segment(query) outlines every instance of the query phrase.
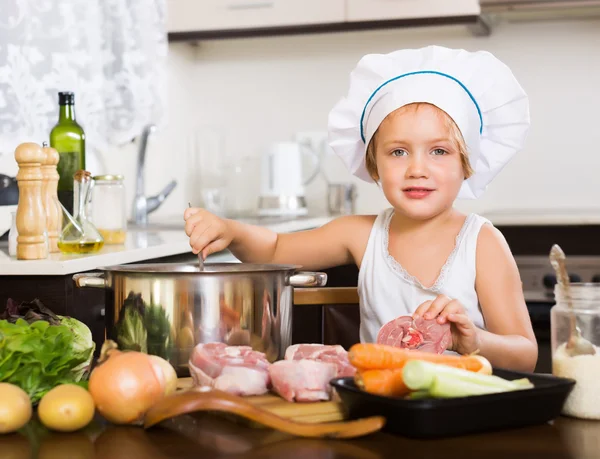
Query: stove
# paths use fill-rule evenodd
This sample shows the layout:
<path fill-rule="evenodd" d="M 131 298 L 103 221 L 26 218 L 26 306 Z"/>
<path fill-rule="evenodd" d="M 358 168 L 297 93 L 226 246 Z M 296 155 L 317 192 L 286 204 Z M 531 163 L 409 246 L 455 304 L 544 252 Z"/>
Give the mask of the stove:
<path fill-rule="evenodd" d="M 549 260 L 549 256 L 515 256 L 515 260 L 517 264 L 521 277 L 526 302 L 546 302 L 554 300 L 554 287 L 557 281 L 552 267 Z M 600 256 L 567 256 L 566 262 L 571 282 L 600 282 Z"/>
<path fill-rule="evenodd" d="M 551 359 L 550 326 L 550 310 L 554 304 L 554 287 L 557 281 L 548 256 L 537 255 L 529 256 L 517 255 L 515 258 L 523 284 L 524 295 L 538 344 L 539 356 L 535 371 L 539 373 L 552 373 Z M 600 282 L 600 256 L 567 256 L 567 268 L 572 282 Z"/>

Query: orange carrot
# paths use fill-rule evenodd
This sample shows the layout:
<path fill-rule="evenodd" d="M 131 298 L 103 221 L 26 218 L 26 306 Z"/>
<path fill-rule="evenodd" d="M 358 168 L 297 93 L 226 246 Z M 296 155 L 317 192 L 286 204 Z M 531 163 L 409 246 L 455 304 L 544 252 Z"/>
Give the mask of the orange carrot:
<path fill-rule="evenodd" d="M 387 345 L 371 343 L 360 343 L 352 346 L 349 351 L 348 356 L 350 363 L 359 370 L 388 369 L 401 369 L 408 360 L 423 360 L 433 363 L 442 364 L 475 372 L 490 374 L 492 373 L 492 367 L 488 360 L 481 356 L 475 355 L 461 356 L 431 353 L 400 348 Z"/>
<path fill-rule="evenodd" d="M 398 369 L 369 370 L 356 372 L 355 381 L 359 388 L 369 393 L 385 396 L 402 396 L 410 392 L 408 388 L 404 383 L 402 373 L 403 369 Z"/>

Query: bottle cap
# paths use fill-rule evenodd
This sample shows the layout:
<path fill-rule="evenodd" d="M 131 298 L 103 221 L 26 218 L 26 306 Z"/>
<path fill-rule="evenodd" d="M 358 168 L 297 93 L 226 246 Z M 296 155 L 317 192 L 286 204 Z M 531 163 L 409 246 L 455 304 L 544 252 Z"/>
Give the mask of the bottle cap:
<path fill-rule="evenodd" d="M 72 92 L 60 92 L 58 93 L 59 99 L 59 105 L 74 105 L 74 93 Z"/>
<path fill-rule="evenodd" d="M 92 180 L 91 173 L 88 171 L 83 170 L 79 170 L 75 172 L 74 176 L 74 180 L 82 183 L 87 182 Z"/>

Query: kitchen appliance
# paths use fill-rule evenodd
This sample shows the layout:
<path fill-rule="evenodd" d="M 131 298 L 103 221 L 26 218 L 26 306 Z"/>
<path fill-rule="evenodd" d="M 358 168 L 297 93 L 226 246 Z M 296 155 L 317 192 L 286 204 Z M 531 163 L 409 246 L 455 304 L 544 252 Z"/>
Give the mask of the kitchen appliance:
<path fill-rule="evenodd" d="M 190 353 L 197 343 L 224 342 L 230 345 L 248 345 L 261 352 L 271 361 L 283 358 L 287 347 L 291 345 L 293 287 L 317 287 L 326 285 L 327 274 L 316 272 L 298 272 L 298 266 L 234 263 L 206 264 L 201 272 L 197 263 L 165 264 L 135 264 L 102 268 L 98 274 L 76 274 L 73 279 L 78 287 L 106 288 L 105 317 L 107 338 L 115 340 L 121 348 L 143 350 L 167 359 L 181 375 L 187 375 Z"/>
<path fill-rule="evenodd" d="M 331 215 L 350 215 L 355 213 L 355 202 L 357 194 L 356 191 L 356 185 L 352 183 L 328 183 L 328 210 Z"/>
<path fill-rule="evenodd" d="M 295 142 L 279 142 L 272 145 L 262 158 L 261 171 L 261 189 L 259 199 L 258 212 L 260 216 L 307 215 L 307 210 L 304 187 L 310 183 L 319 173 L 320 165 L 319 156 L 313 151 Z M 303 176 L 302 158 L 306 154 L 312 161 L 314 169 L 306 180 Z"/>

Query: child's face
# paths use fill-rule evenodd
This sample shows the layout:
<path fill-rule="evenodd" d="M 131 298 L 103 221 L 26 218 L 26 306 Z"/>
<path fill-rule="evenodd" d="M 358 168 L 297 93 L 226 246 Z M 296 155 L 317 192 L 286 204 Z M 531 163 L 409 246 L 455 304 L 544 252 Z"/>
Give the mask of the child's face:
<path fill-rule="evenodd" d="M 376 160 L 378 173 L 385 196 L 394 208 L 412 218 L 425 219 L 432 217 L 451 207 L 457 196 L 464 179 L 464 172 L 459 152 L 456 143 L 452 141 L 444 112 L 429 104 L 415 106 L 411 105 L 400 108 L 386 117 L 379 127 L 376 142 Z"/>

